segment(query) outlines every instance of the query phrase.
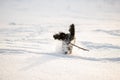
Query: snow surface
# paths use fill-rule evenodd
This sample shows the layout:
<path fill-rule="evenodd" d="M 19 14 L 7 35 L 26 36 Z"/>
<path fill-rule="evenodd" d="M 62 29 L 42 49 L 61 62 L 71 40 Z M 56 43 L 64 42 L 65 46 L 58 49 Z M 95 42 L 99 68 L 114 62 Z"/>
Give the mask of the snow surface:
<path fill-rule="evenodd" d="M 0 18 L 0 80 L 120 80 L 120 9 L 119 11 L 120 5 L 120 1 L 118 0 L 68 0 L 13 0 L 0 0 L 0 13 L 1 11 Z M 64 55 L 66 54 L 61 53 L 61 42 L 53 39 L 53 34 L 54 34 L 60 31 L 68 32 L 69 25 L 73 23 L 75 24 L 76 32 L 76 45 L 86 48 L 90 50 L 89 52 L 81 50 L 75 47 L 73 49 L 73 54 L 69 55 Z"/>

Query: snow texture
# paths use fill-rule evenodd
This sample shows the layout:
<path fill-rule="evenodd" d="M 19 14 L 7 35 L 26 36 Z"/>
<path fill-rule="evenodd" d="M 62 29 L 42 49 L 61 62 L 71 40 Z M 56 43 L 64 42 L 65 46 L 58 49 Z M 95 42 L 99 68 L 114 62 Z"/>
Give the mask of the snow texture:
<path fill-rule="evenodd" d="M 0 61 L 0 80 L 120 80 L 120 4 L 120 0 L 1 0 L 0 3 Z M 69 55 L 64 55 L 61 51 L 62 42 L 53 39 L 53 34 L 60 32 L 58 31 L 68 32 L 69 25 L 74 23 L 76 30 L 76 45 L 83 47 L 90 50 L 89 52 L 73 47 L 73 53 Z"/>

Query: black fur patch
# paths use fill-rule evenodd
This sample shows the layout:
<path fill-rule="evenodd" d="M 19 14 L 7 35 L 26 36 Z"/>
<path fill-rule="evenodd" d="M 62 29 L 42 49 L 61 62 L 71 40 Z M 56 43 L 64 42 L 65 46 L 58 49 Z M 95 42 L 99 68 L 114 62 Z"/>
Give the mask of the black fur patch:
<path fill-rule="evenodd" d="M 53 37 L 54 39 L 63 40 L 63 41 L 68 39 L 68 37 L 70 41 L 74 39 L 75 32 L 74 25 L 75 24 L 71 24 L 69 30 L 69 32 L 71 33 L 67 34 L 63 32 L 59 32 L 58 34 L 53 35 Z"/>
<path fill-rule="evenodd" d="M 57 34 L 53 35 L 54 39 L 63 40 L 65 40 L 67 36 L 65 33 L 61 32 L 60 32 Z"/>

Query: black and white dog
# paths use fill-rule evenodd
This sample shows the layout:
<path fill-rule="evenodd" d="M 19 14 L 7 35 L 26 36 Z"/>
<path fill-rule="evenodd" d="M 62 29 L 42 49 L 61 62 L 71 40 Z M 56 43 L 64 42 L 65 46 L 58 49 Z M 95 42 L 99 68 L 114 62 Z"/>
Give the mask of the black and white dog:
<path fill-rule="evenodd" d="M 75 42 L 75 28 L 74 24 L 71 24 L 69 29 L 69 33 L 60 32 L 57 34 L 53 35 L 53 38 L 59 40 L 63 41 L 62 42 L 62 48 L 64 53 L 67 54 L 71 54 L 72 52 L 73 45 L 70 44 L 74 42 Z"/>

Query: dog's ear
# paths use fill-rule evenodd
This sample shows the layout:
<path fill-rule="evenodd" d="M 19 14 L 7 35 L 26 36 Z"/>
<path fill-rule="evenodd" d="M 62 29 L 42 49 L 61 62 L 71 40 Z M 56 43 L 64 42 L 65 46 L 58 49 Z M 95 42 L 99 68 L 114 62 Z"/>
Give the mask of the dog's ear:
<path fill-rule="evenodd" d="M 66 38 L 66 34 L 63 32 L 58 33 L 60 34 L 60 38 L 61 40 L 65 40 Z"/>

